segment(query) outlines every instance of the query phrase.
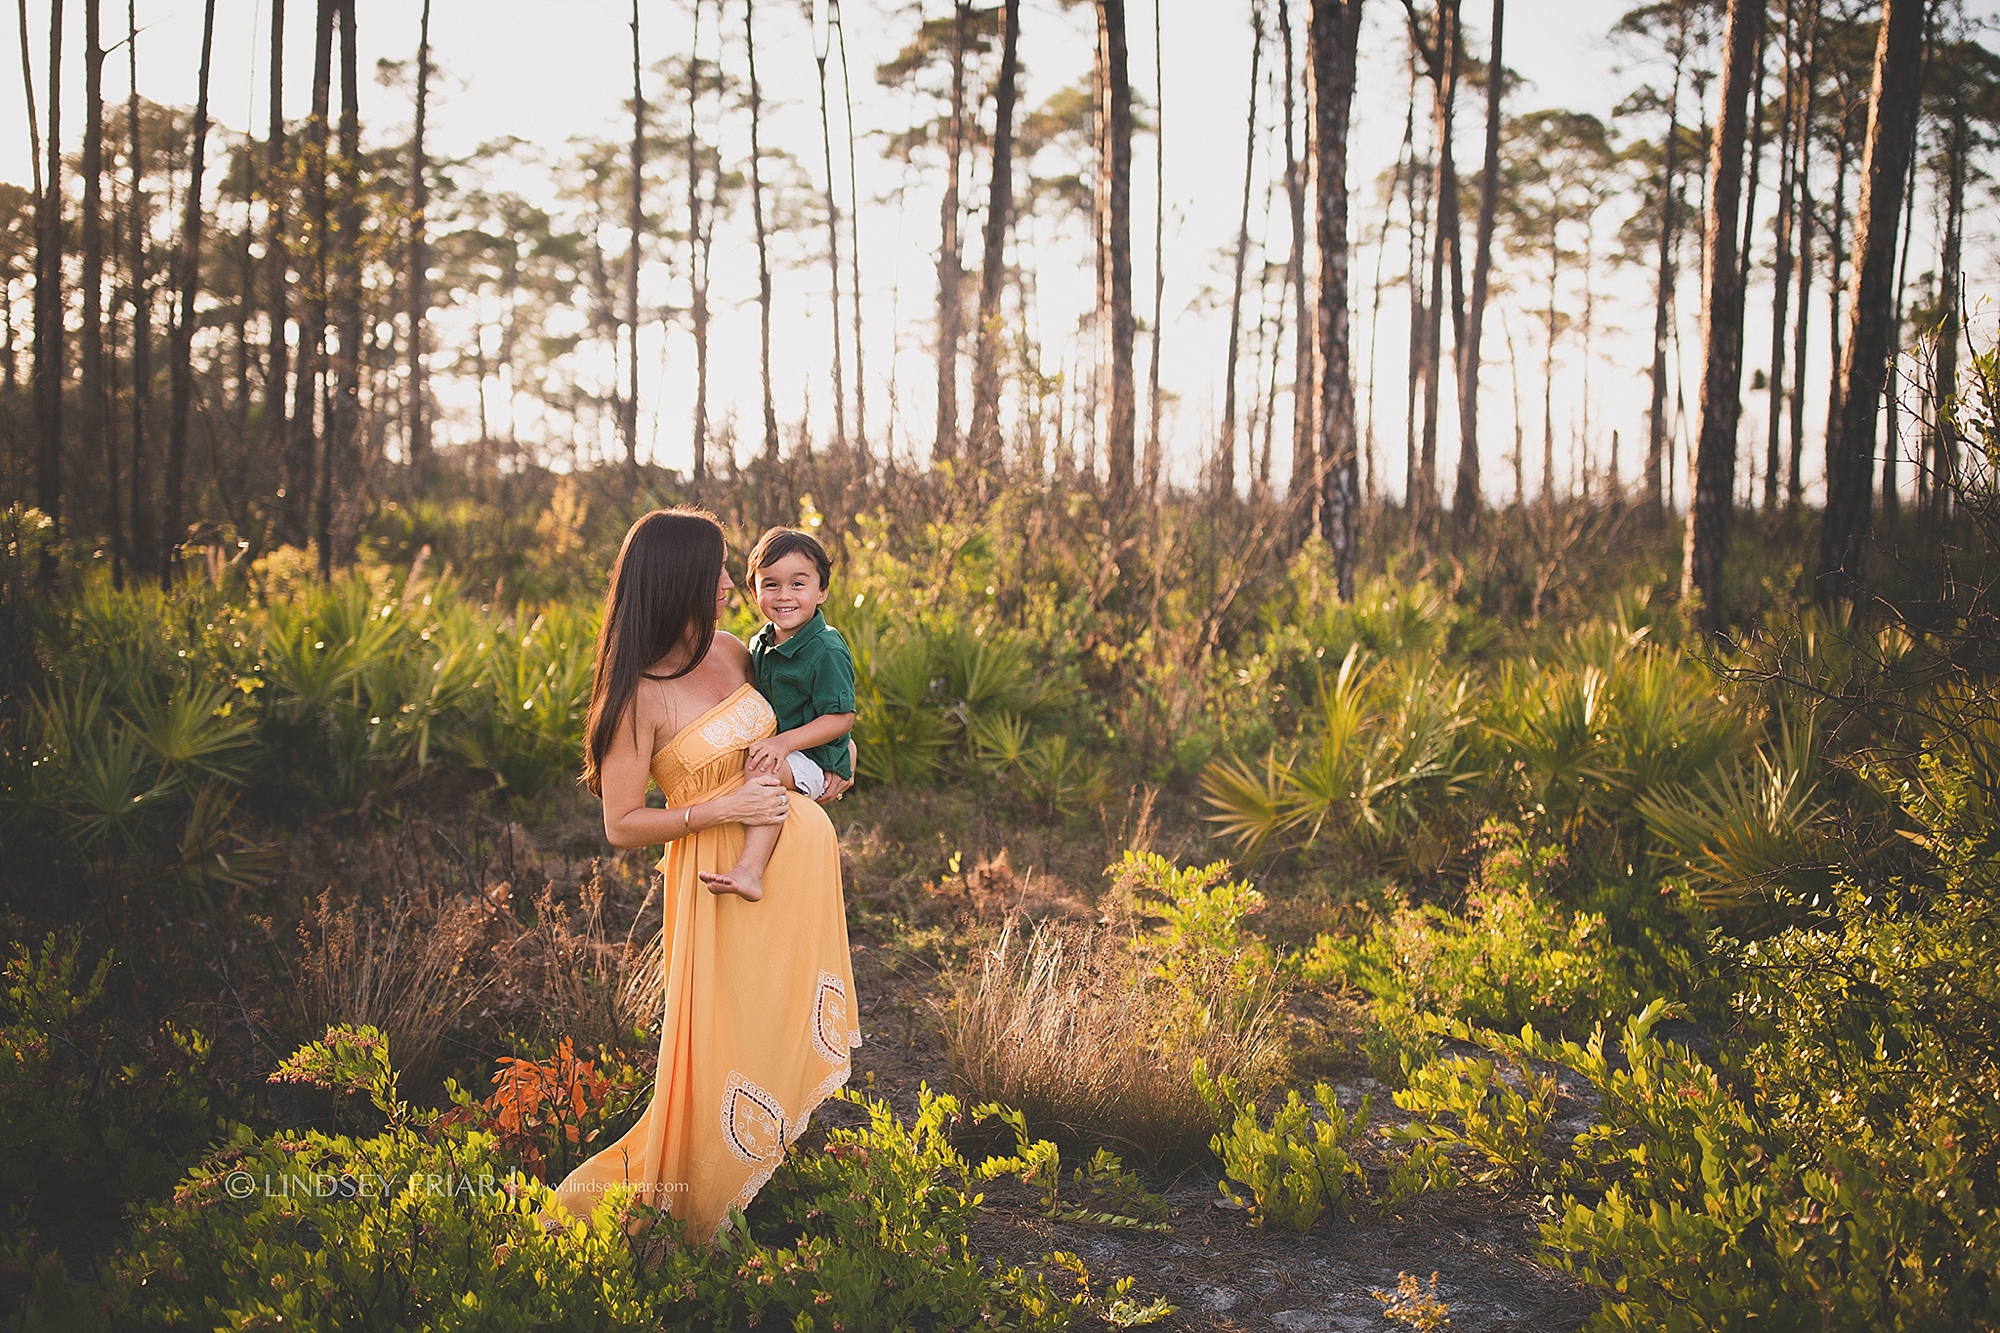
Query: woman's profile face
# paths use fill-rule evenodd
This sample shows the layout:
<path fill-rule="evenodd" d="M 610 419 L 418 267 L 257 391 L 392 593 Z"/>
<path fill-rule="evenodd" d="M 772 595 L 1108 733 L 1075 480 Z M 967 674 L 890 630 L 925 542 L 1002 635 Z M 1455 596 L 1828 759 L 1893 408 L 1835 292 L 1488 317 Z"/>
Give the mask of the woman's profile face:
<path fill-rule="evenodd" d="M 730 595 L 735 588 L 727 568 L 726 559 L 719 576 L 716 598 L 716 613 L 718 621 L 727 616 Z"/>

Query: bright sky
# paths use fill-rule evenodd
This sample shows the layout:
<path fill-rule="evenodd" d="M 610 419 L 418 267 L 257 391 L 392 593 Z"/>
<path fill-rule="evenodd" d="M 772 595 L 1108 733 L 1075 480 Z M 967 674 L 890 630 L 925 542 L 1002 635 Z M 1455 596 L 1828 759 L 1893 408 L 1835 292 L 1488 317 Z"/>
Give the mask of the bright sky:
<path fill-rule="evenodd" d="M 1166 148 L 1165 303 L 1162 384 L 1171 396 L 1164 429 L 1176 479 L 1193 479 L 1221 408 L 1229 270 L 1242 178 L 1250 42 L 1247 0 L 1161 0 Z M 505 134 L 528 139 L 558 159 L 571 138 L 628 136 L 629 8 L 607 0 L 434 0 L 431 43 L 443 77 L 432 98 L 430 149 L 446 157 Z M 880 137 L 931 113 L 908 94 L 878 87 L 872 71 L 915 31 L 919 6 L 850 0 L 846 10 L 863 199 L 860 223 L 869 432 L 878 452 L 893 411 L 897 454 L 927 457 L 933 410 L 932 350 L 940 171 L 910 172 L 881 156 Z M 1516 0 L 1508 7 L 1507 62 L 1526 82 L 1509 96 L 1510 112 L 1557 105 L 1604 115 L 1647 71 L 1604 38 L 1626 0 Z M 1643 445 L 1650 334 L 1650 275 L 1633 268 L 1599 276 L 1598 331 L 1590 361 L 1590 447 L 1600 466 L 1616 428 L 1627 478 Z M 759 436 L 755 257 L 746 202 L 718 236 L 713 269 L 712 420 L 730 420 L 746 453 Z M 1529 491 L 1540 485 L 1541 341 L 1532 313 L 1501 297 L 1487 319 L 1482 411 L 1487 492 L 1509 495 L 1515 400 L 1506 336 L 1517 346 Z M 1393 163 L 1402 131 L 1407 76 L 1400 4 L 1370 4 L 1351 147 L 1358 237 L 1378 224 L 1373 181 Z M 788 432 L 809 411 L 817 440 L 831 435 L 825 263 L 804 264 L 795 246 L 776 282 L 778 413 Z M 812 28 L 802 3 L 760 4 L 758 64 L 767 99 L 766 145 L 788 150 L 817 181 L 820 145 Z M 1022 261 L 1035 265 L 1045 369 L 1071 368 L 1091 351 L 1070 335 L 1093 298 L 1087 231 L 1041 221 L 1022 228 Z M 269 0 L 219 0 L 211 108 L 220 126 L 265 125 Z M 643 334 L 641 439 L 662 464 L 688 466 L 693 351 L 684 325 Z M 1025 108 L 1088 75 L 1095 36 L 1090 6 L 1025 0 L 1022 27 Z M 194 98 L 202 9 L 197 0 L 137 0 L 141 93 L 158 101 L 190 104 Z M 374 83 L 372 62 L 414 56 L 417 0 L 359 0 L 363 134 L 370 143 L 407 140 L 407 97 Z M 1407 295 L 1392 287 L 1383 297 L 1376 375 L 1383 388 L 1374 426 L 1385 486 L 1401 490 Z M 1135 146 L 1134 286 L 1141 322 L 1151 320 L 1154 142 L 1144 137 Z M 1568 339 L 1558 348 L 1555 402 L 1558 474 L 1569 476 L 1584 418 L 1582 351 Z M 644 0 L 642 26 L 646 63 L 687 51 L 691 24 L 687 0 Z M 1769 355 L 1768 287 L 1751 288 L 1743 433 L 1762 440 L 1765 398 L 1746 389 Z M 1354 251 L 1356 390 L 1365 414 L 1375 251 L 1364 243 Z M 287 103 L 295 115 L 308 101 L 312 4 L 296 0 L 288 7 Z M 0 101 L 0 178 L 26 182 L 31 171 L 19 85 Z M 1270 218 L 1260 178 L 1283 168 L 1267 135 L 1250 230 L 1282 265 L 1289 240 L 1281 190 Z M 81 114 L 81 0 L 68 2 L 63 100 L 65 140 L 73 139 Z M 1150 6 L 1133 4 L 1130 59 L 1134 87 L 1151 101 L 1156 71 Z M 1823 327 L 1808 380 L 1808 477 L 1816 477 L 1827 368 Z M 1698 393 L 1697 294 L 1692 279 L 1683 287 L 1682 341 L 1688 414 Z M 1990 214 L 1971 228 L 1965 249 L 1974 299 L 1995 277 Z M 1472 91 L 1460 102 L 1458 154 L 1463 174 L 1475 174 L 1484 98 Z M 685 264 L 647 271 L 643 304 L 685 303 Z M 1930 189 L 1920 184 L 1913 278 L 1931 266 Z M 35 67 L 44 67 L 49 0 L 28 0 Z M 731 0 L 723 62 L 742 72 L 741 6 Z M 724 152 L 747 158 L 747 118 L 732 113 L 722 128 Z M 1470 48 L 1485 53 L 1488 5 L 1465 0 Z M 106 99 L 122 103 L 127 83 L 122 50 L 106 66 Z M 1439 468 L 1447 478 L 1457 455 L 1455 414 L 1446 409 Z M 1274 473 L 1286 474 L 1288 401 L 1280 399 Z M 449 439 L 475 433 L 468 396 L 442 430 Z M 704 2 L 703 55 L 715 55 L 715 7 Z M 124 6 L 106 5 L 107 41 L 124 35 Z M 1600 228 L 1612 234 L 1634 204 L 1627 198 L 1608 210 Z M 684 101 L 660 110 L 668 134 L 684 129 Z M 967 200 L 983 204 L 987 168 L 975 164 Z M 1142 439 L 1147 341 L 1137 344 Z M 967 224 L 967 267 L 977 264 L 977 216 Z M 532 171 L 507 184 L 526 192 L 547 188 Z M 1774 209 L 1769 156 L 1759 217 Z M 1400 236 L 1392 236 L 1386 274 L 1400 272 Z M 844 146 L 836 142 L 836 174 L 846 199 Z M 949 0 L 923 0 L 924 14 L 948 15 Z M 844 351 L 853 413 L 854 350 Z M 622 253 L 623 233 L 607 229 L 604 242 Z M 1294 0 L 1299 25 L 1311 0 Z"/>

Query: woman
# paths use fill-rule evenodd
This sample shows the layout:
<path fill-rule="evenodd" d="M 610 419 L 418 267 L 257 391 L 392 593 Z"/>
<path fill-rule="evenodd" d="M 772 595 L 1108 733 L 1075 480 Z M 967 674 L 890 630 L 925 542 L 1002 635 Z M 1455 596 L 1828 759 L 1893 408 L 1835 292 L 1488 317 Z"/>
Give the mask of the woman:
<path fill-rule="evenodd" d="M 630 527 L 612 573 L 598 642 L 586 744 L 585 784 L 602 797 L 606 837 L 619 848 L 663 844 L 665 1005 L 654 1098 L 641 1120 L 618 1141 L 583 1163 L 558 1186 L 555 1197 L 572 1215 L 587 1216 L 607 1189 L 623 1184 L 686 1222 L 690 1240 L 707 1241 L 763 1186 L 820 1103 L 848 1079 L 851 1047 L 859 1046 L 836 835 L 823 809 L 767 776 L 745 777 L 745 749 L 776 730 L 772 710 L 749 682 L 748 649 L 715 627 L 732 590 L 720 525 L 705 512 L 679 509 L 649 512 Z M 696 876 L 735 865 L 747 825 L 783 823 L 761 903 L 705 891 Z M 667 800 L 664 810 L 646 806 L 648 783 L 657 783 Z M 837 799 L 844 782 L 821 799 Z"/>

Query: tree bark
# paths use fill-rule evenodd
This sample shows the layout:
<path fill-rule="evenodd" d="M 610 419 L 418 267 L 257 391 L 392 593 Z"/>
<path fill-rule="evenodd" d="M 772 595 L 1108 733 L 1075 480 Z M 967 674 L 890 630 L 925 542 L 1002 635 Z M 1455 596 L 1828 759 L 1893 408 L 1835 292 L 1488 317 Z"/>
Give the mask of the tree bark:
<path fill-rule="evenodd" d="M 1799 77 L 1795 72 L 1799 45 L 1795 36 L 1795 0 L 1785 0 L 1783 25 L 1784 49 L 1784 97 L 1779 146 L 1779 197 L 1774 229 L 1775 241 L 1767 418 L 1767 442 L 1763 509 L 1767 516 L 1776 514 L 1781 463 L 1781 439 L 1786 377 L 1783 363 L 1792 265 L 1792 230 L 1796 171 L 1793 130 L 1799 99 Z"/>
<path fill-rule="evenodd" d="M 1225 401 L 1217 453 L 1213 463 L 1213 488 L 1224 497 L 1234 492 L 1235 480 L 1235 455 L 1237 380 L 1241 322 L 1241 303 L 1249 245 L 1248 220 L 1253 187 L 1256 149 L 1258 86 L 1263 35 L 1262 7 L 1254 0 L 1251 14 L 1253 42 L 1248 103 L 1244 176 L 1239 215 L 1239 229 L 1234 260 L 1232 295 L 1225 375 Z"/>
<path fill-rule="evenodd" d="M 1013 123 L 1017 97 L 1020 0 L 1004 0 L 1002 55 L 998 79 L 990 193 L 982 245 L 981 291 L 974 368 L 974 409 L 969 444 L 976 467 L 995 466 L 1001 457 L 998 415 L 1000 389 L 999 360 L 1001 337 L 1000 303 L 1005 273 L 1004 246 L 1013 211 L 1012 184 Z"/>
<path fill-rule="evenodd" d="M 1694 462 L 1682 580 L 1683 600 L 1699 596 L 1695 622 L 1703 633 L 1715 634 L 1721 625 L 1722 567 L 1733 509 L 1741 378 L 1744 301 L 1743 270 L 1737 255 L 1747 100 L 1754 75 L 1754 61 L 1763 20 L 1762 0 L 1730 0 L 1718 115 L 1710 154 L 1704 248 L 1703 344 L 1705 361 L 1699 408 L 1701 426 Z"/>
<path fill-rule="evenodd" d="M 148 424 L 152 378 L 151 359 L 151 295 L 146 274 L 146 242 L 150 224 L 143 187 L 144 154 L 136 76 L 136 0 L 128 0 L 127 64 L 130 77 L 128 124 L 131 186 L 128 204 L 130 295 L 132 310 L 131 468 L 129 479 L 129 511 L 131 519 L 131 562 L 135 575 L 150 574 L 156 567 L 157 548 L 147 466 Z"/>
<path fill-rule="evenodd" d="M 1930 389 L 1931 417 L 1923 452 L 1929 469 L 1928 492 L 1934 514 L 1941 518 L 1947 513 L 1955 494 L 1958 456 L 1957 413 L 1958 349 L 1962 295 L 1963 228 L 1968 124 L 1962 99 L 1955 104 L 1946 149 L 1946 176 L 1945 224 L 1940 254 L 1939 297 L 1941 318 L 1937 328 Z"/>
<path fill-rule="evenodd" d="M 1846 184 L 1850 153 L 1853 106 L 1850 100 L 1843 104 L 1840 117 L 1834 182 L 1832 227 L 1828 238 L 1829 260 L 1829 317 L 1828 321 L 1829 359 L 1828 413 L 1825 421 L 1829 446 L 1839 418 L 1843 389 L 1842 299 L 1844 292 L 1843 264 L 1846 259 Z"/>
<path fill-rule="evenodd" d="M 79 341 L 81 382 L 79 429 L 86 447 L 93 438 L 101 440 L 105 490 L 114 586 L 123 587 L 125 553 L 119 499 L 119 467 L 115 433 L 108 428 L 109 404 L 104 363 L 102 290 L 104 259 L 102 219 L 103 125 L 102 70 L 104 55 L 100 28 L 101 0 L 85 0 L 85 135 L 80 166 L 83 182 L 83 211 L 80 230 L 83 297 L 82 324 Z"/>
<path fill-rule="evenodd" d="M 1885 0 L 1875 57 L 1854 230 L 1854 288 L 1841 373 L 1841 394 L 1836 431 L 1830 432 L 1827 459 L 1827 504 L 1823 522 L 1816 591 L 1823 600 L 1858 598 L 1863 584 L 1873 490 L 1876 423 L 1886 372 L 1898 220 L 1921 88 L 1920 71 L 1927 4 L 1923 0 Z"/>
<path fill-rule="evenodd" d="M 1149 504 L 1157 502 L 1161 463 L 1161 410 L 1160 377 L 1164 316 L 1164 186 L 1165 168 L 1164 141 L 1164 69 L 1160 0 L 1153 0 L 1156 75 L 1154 140 L 1156 159 L 1156 187 L 1154 241 L 1154 298 L 1149 343 L 1149 426 L 1142 471 L 1143 490 Z"/>
<path fill-rule="evenodd" d="M 1425 313 L 1422 371 L 1423 421 L 1417 492 L 1412 496 L 1412 522 L 1427 522 L 1438 502 L 1437 468 L 1438 420 L 1442 371 L 1443 291 L 1448 269 L 1452 306 L 1455 353 L 1462 356 L 1465 305 L 1458 190 L 1452 141 L 1461 48 L 1460 0 L 1438 0 L 1433 34 L 1426 40 L 1413 0 L 1405 0 L 1412 42 L 1424 60 L 1426 74 L 1433 86 L 1433 130 L 1436 146 L 1432 195 L 1436 216 L 1432 240 L 1430 298 Z"/>
<path fill-rule="evenodd" d="M 1362 0 L 1313 0 L 1310 36 L 1313 98 L 1317 232 L 1321 259 L 1315 329 L 1323 373 L 1319 389 L 1319 456 L 1326 461 L 1321 534 L 1332 550 L 1339 593 L 1344 600 L 1353 597 L 1358 499 L 1356 435 L 1349 341 L 1347 140 L 1355 85 Z"/>
<path fill-rule="evenodd" d="M 855 441 L 864 476 L 873 463 L 867 432 L 861 272 L 859 254 L 859 226 L 858 182 L 851 86 L 843 20 L 838 0 L 830 0 L 832 22 L 839 44 L 847 147 L 850 167 L 848 225 L 849 237 L 851 308 L 854 362 Z"/>
<path fill-rule="evenodd" d="M 164 499 L 166 552 L 161 568 L 162 586 L 170 588 L 183 537 L 183 487 L 193 386 L 191 352 L 196 323 L 204 217 L 202 199 L 208 119 L 208 98 L 216 0 L 206 0 L 182 237 L 180 265 L 180 314 L 175 326 L 171 386 L 172 397 Z"/>
<path fill-rule="evenodd" d="M 405 286 L 408 305 L 406 436 L 411 493 L 424 495 L 432 465 L 428 407 L 427 326 L 429 300 L 428 277 L 427 213 L 429 197 L 425 140 L 430 62 L 429 34 L 431 1 L 424 0 L 420 21 L 409 190 L 410 229 Z"/>
<path fill-rule="evenodd" d="M 1317 459 L 1318 433 L 1314 426 L 1316 402 L 1315 330 L 1308 299 L 1306 266 L 1305 175 L 1295 147 L 1296 83 L 1293 35 L 1288 0 L 1278 0 L 1278 18 L 1283 50 L 1285 183 L 1291 228 L 1290 280 L 1295 304 L 1293 453 L 1289 494 L 1293 504 L 1293 543 L 1318 526 L 1319 479 L 1323 470 Z"/>
<path fill-rule="evenodd" d="M 1130 221 L 1132 123 L 1124 0 L 1096 0 L 1099 144 L 1096 193 L 1097 311 L 1108 389 L 1105 444 L 1108 488 L 1114 508 L 1122 509 L 1131 499 L 1134 478 L 1135 406 Z"/>
<path fill-rule="evenodd" d="M 332 365 L 334 381 L 319 518 L 319 545 L 321 578 L 330 578 L 334 568 L 352 565 L 360 505 L 359 396 L 362 320 L 358 242 L 362 216 L 360 193 L 357 65 L 354 0 L 341 0 L 339 18 L 341 101 L 338 172 L 340 195 L 333 263 L 334 307 L 333 316 L 338 346 Z"/>
<path fill-rule="evenodd" d="M 954 6 L 949 142 L 946 187 L 940 207 L 940 241 L 937 264 L 938 280 L 934 460 L 954 459 L 958 451 L 957 367 L 962 305 L 962 255 L 959 231 L 961 170 L 965 139 L 965 62 L 972 11 L 969 0 L 959 0 Z"/>
<path fill-rule="evenodd" d="M 315 59 L 310 110 L 301 151 L 304 202 L 310 239 L 302 275 L 306 291 L 300 310 L 298 355 L 291 414 L 285 501 L 280 524 L 286 542 L 303 548 L 311 538 L 312 502 L 320 467 L 318 421 L 319 382 L 326 368 L 325 341 L 327 318 L 327 217 L 326 174 L 333 29 L 337 0 L 319 0 L 315 20 Z"/>
<path fill-rule="evenodd" d="M 640 490 L 638 447 L 639 359 L 637 343 L 640 321 L 639 298 L 639 277 L 643 223 L 643 174 L 645 162 L 645 106 L 641 81 L 640 0 L 633 0 L 630 24 L 632 39 L 632 96 L 633 130 L 628 159 L 629 188 L 627 204 L 628 245 L 625 272 L 627 381 L 622 410 L 622 436 L 625 449 L 628 488 L 636 498 Z"/>
<path fill-rule="evenodd" d="M 1668 454 L 1667 409 L 1667 367 L 1671 314 L 1676 278 L 1674 263 L 1674 238 L 1677 228 L 1678 109 L 1687 35 L 1687 11 L 1683 7 L 1675 43 L 1673 79 L 1664 144 L 1658 219 L 1658 245 L 1646 471 L 1642 486 L 1642 504 L 1648 514 L 1657 517 L 1662 513 L 1662 482 Z"/>
<path fill-rule="evenodd" d="M 846 428 L 845 388 L 842 357 L 840 249 L 839 240 L 839 214 L 832 163 L 830 117 L 826 83 L 827 63 L 831 49 L 819 49 L 816 45 L 815 50 L 826 186 L 825 196 L 829 250 L 831 363 L 834 415 L 833 442 L 844 453 L 847 443 Z"/>
<path fill-rule="evenodd" d="M 700 85 L 699 41 L 702 0 L 695 0 L 693 11 L 693 30 L 687 67 L 688 115 L 686 158 L 688 180 L 690 317 L 696 352 L 696 390 L 692 424 L 691 485 L 698 501 L 706 478 L 709 306 L 702 212 L 701 183 L 703 175 L 697 131 Z"/>
<path fill-rule="evenodd" d="M 755 52 L 754 0 L 745 0 L 744 18 L 749 85 L 750 125 L 750 182 L 759 279 L 761 398 L 765 462 L 774 468 L 779 458 L 779 442 L 772 382 L 771 344 L 772 322 L 772 284 L 761 175 L 761 90 L 756 69 Z M 768 498 L 764 506 L 767 521 L 774 512 Z M 767 472 L 766 490 L 775 482 Z"/>
<path fill-rule="evenodd" d="M 35 334 L 33 380 L 37 422 L 37 507 L 52 521 L 56 535 L 64 535 L 61 512 L 63 495 L 62 398 L 65 358 L 64 304 L 61 289 L 64 231 L 62 214 L 60 108 L 63 0 L 52 0 L 47 80 L 48 121 L 46 170 L 38 193 L 35 301 Z M 41 574 L 45 583 L 54 577 L 53 558 L 45 554 Z M 23 27 L 24 77 L 32 85 Z"/>
<path fill-rule="evenodd" d="M 1454 516 L 1461 531 L 1472 531 L 1481 508 L 1478 406 L 1483 320 L 1490 278 L 1492 242 L 1498 203 L 1501 122 L 1505 77 L 1503 54 L 1504 0 L 1493 0 L 1490 50 L 1487 68 L 1487 117 L 1472 281 L 1463 339 L 1458 354 L 1460 413 L 1460 451 L 1453 507 Z"/>
<path fill-rule="evenodd" d="M 1796 513 L 1802 501 L 1802 466 L 1804 431 L 1804 390 L 1808 356 L 1808 322 L 1813 271 L 1814 202 L 1810 189 L 1811 136 L 1813 127 L 1821 12 L 1820 0 L 1810 0 L 1805 23 L 1806 51 L 1801 67 L 1798 118 L 1794 128 L 1797 162 L 1795 173 L 1799 235 L 1797 258 L 1798 309 L 1794 329 L 1789 458 L 1787 472 L 1787 509 Z"/>
<path fill-rule="evenodd" d="M 1376 415 L 1378 384 L 1376 372 L 1379 343 L 1379 325 L 1383 293 L 1387 242 L 1395 199 L 1407 172 L 1413 170 L 1414 120 L 1414 101 L 1413 97 L 1407 106 L 1405 128 L 1384 200 L 1383 216 L 1378 238 L 1370 317 L 1368 362 L 1366 376 L 1368 404 L 1363 434 L 1364 500 L 1372 504 L 1379 494 L 1377 474 Z"/>

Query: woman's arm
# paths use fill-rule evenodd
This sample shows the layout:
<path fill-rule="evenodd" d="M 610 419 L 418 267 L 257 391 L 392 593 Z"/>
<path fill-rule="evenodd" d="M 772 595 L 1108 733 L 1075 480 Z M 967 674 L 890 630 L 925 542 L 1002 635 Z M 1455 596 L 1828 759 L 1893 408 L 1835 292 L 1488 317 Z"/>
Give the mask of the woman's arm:
<path fill-rule="evenodd" d="M 774 778 L 754 775 L 739 789 L 689 806 L 652 809 L 645 804 L 651 755 L 642 752 L 641 736 L 649 739 L 654 732 L 642 716 L 637 728 L 622 718 L 612 744 L 600 765 L 604 826 L 607 839 L 614 847 L 627 848 L 661 845 L 720 824 L 762 825 L 782 823 L 789 809 L 788 796 Z"/>

